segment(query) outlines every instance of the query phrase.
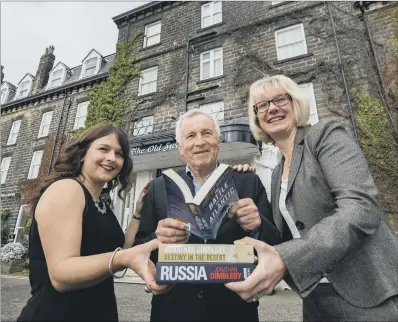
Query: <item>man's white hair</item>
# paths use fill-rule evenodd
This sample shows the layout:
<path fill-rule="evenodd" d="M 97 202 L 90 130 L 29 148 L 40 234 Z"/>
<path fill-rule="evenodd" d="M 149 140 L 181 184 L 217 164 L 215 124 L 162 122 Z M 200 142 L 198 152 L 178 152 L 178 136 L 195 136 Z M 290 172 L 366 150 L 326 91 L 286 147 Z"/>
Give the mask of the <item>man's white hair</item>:
<path fill-rule="evenodd" d="M 186 118 L 189 118 L 194 116 L 200 114 L 207 116 L 211 119 L 212 119 L 215 126 L 216 132 L 219 138 L 220 136 L 221 138 L 221 133 L 219 125 L 217 121 L 213 116 L 206 112 L 199 109 L 193 109 L 185 113 L 180 116 L 176 123 L 175 137 L 178 144 L 181 144 L 181 125 L 182 121 Z"/>

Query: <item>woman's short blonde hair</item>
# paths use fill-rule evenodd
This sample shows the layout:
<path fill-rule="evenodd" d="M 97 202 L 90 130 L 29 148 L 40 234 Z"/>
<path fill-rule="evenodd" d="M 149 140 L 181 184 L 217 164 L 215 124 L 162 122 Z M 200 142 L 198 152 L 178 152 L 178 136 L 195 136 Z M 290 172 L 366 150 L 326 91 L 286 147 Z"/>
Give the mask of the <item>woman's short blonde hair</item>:
<path fill-rule="evenodd" d="M 258 80 L 251 85 L 249 92 L 249 102 L 248 106 L 249 122 L 250 128 L 256 140 L 259 140 L 267 143 L 271 141 L 271 139 L 267 133 L 261 128 L 257 117 L 255 114 L 253 107 L 258 97 L 271 88 L 281 87 L 291 96 L 292 102 L 295 125 L 298 127 L 307 125 L 309 118 L 309 104 L 308 99 L 305 94 L 304 90 L 299 88 L 297 84 L 291 79 L 282 75 L 276 75 L 272 76 L 268 76 Z"/>

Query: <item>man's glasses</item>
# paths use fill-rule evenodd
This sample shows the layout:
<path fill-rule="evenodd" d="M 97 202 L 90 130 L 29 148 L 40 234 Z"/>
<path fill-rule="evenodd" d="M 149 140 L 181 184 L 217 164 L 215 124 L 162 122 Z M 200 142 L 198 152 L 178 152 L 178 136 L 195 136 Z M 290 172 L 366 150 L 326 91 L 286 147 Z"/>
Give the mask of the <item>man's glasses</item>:
<path fill-rule="evenodd" d="M 254 105 L 253 104 L 253 109 L 256 116 L 259 113 L 264 113 L 269 109 L 271 101 L 275 106 L 280 107 L 285 105 L 291 100 L 291 96 L 288 94 L 283 94 L 275 97 L 271 100 L 265 101 L 260 102 Z"/>

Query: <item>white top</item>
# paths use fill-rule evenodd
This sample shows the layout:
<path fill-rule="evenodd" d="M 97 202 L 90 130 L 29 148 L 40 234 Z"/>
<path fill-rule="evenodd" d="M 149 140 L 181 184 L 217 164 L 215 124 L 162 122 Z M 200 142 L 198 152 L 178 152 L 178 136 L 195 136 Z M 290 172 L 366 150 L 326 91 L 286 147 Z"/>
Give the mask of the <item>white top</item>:
<path fill-rule="evenodd" d="M 279 206 L 281 213 L 285 220 L 291 232 L 293 238 L 301 238 L 300 232 L 297 228 L 293 219 L 289 213 L 286 207 L 286 198 L 288 182 L 288 179 L 283 179 L 282 177 L 281 182 L 281 189 L 280 193 Z M 320 283 L 329 283 L 329 282 L 326 277 L 325 277 L 320 280 Z"/>

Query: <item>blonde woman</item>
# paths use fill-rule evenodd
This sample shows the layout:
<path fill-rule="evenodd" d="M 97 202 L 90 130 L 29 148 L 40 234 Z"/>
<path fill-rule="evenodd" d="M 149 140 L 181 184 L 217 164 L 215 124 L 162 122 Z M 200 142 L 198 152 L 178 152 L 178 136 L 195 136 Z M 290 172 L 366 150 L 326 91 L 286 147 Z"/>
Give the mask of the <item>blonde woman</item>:
<path fill-rule="evenodd" d="M 255 138 L 264 142 L 273 142 L 283 155 L 281 162 L 274 170 L 272 178 L 272 204 L 274 220 L 282 236 L 283 242 L 273 247 L 263 242 L 247 238 L 236 242 L 253 244 L 259 254 L 259 265 L 246 281 L 225 285 L 246 300 L 256 299 L 262 295 L 270 293 L 282 277 L 303 299 L 303 321 L 398 321 L 398 240 L 384 220 L 377 198 L 377 192 L 366 161 L 359 147 L 341 123 L 332 121 L 322 121 L 313 126 L 308 126 L 309 106 L 301 90 L 293 80 L 280 74 L 258 80 L 250 86 L 249 113 L 250 127 Z"/>

